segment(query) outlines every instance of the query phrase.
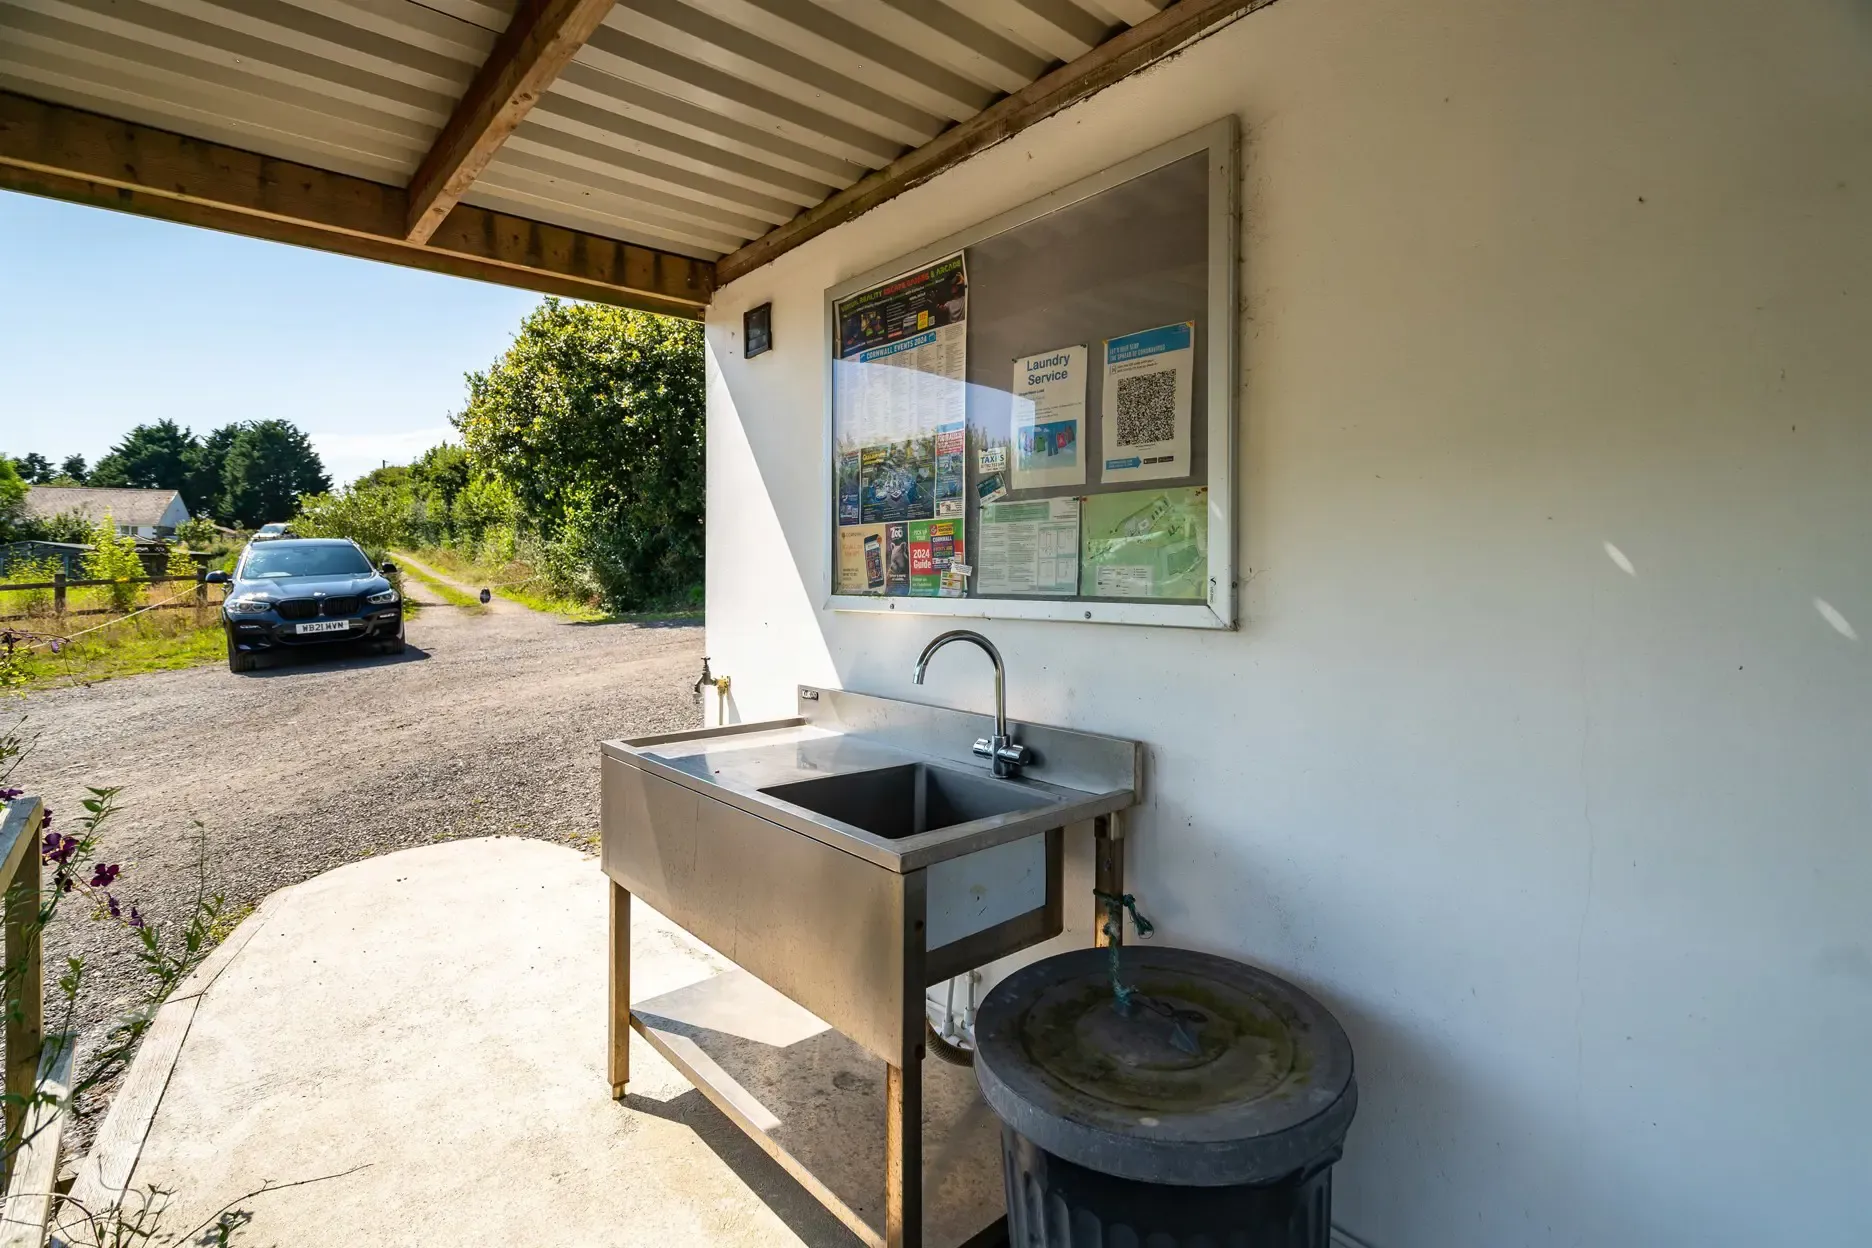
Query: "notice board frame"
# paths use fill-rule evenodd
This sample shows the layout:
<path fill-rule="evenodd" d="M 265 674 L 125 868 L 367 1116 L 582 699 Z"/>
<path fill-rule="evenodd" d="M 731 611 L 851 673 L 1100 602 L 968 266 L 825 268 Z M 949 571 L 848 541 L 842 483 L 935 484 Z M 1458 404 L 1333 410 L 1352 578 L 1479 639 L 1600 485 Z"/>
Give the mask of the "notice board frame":
<path fill-rule="evenodd" d="M 1232 630 L 1237 624 L 1236 458 L 1239 392 L 1237 381 L 1237 290 L 1240 186 L 1238 128 L 1232 114 L 1041 197 L 875 267 L 827 289 L 823 298 L 826 335 L 821 473 L 825 526 L 821 543 L 825 556 L 822 603 L 829 610 L 963 618 L 1043 620 Z M 1206 220 L 1207 277 L 1203 337 L 1206 364 L 1200 369 L 1206 414 L 1208 600 L 1176 603 L 1017 597 L 915 597 L 842 594 L 837 591 L 838 493 L 835 447 L 835 376 L 838 344 L 837 303 L 860 292 L 1198 154 L 1205 157 L 1208 190 Z"/>

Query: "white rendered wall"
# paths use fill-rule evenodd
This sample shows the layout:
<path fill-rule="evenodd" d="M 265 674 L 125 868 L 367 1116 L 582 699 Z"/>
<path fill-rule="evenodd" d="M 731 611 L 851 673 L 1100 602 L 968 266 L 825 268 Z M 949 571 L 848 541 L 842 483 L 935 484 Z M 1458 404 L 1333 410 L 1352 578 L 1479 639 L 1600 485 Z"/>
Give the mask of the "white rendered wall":
<path fill-rule="evenodd" d="M 942 621 L 825 612 L 824 288 L 1231 111 L 1243 124 L 1242 629 L 1226 634 L 1037 623 L 984 625 L 1007 656 L 1013 715 L 1144 739 L 1154 761 L 1129 860 L 1137 894 L 1168 940 L 1241 956 L 1294 977 L 1337 1011 L 1356 1042 L 1363 1102 L 1338 1179 L 1337 1221 L 1378 1248 L 1872 1244 L 1872 375 L 1872 7 L 1861 1 L 1284 0 L 726 289 L 710 312 L 708 630 L 715 671 L 733 675 L 733 718 L 788 714 L 800 680 L 985 710 L 989 673 L 968 654 L 947 655 L 916 690 L 911 658 Z M 772 298 L 776 351 L 741 359 L 742 310 Z"/>

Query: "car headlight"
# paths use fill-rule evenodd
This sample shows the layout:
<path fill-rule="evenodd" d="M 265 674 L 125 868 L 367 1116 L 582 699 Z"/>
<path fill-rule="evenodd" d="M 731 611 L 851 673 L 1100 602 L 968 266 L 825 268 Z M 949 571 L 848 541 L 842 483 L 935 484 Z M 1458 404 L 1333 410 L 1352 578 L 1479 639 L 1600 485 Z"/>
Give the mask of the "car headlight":
<path fill-rule="evenodd" d="M 396 590 L 391 589 L 368 595 L 366 599 L 367 603 L 374 605 L 390 605 L 399 601 L 399 596 Z"/>
<path fill-rule="evenodd" d="M 227 601 L 224 605 L 229 614 L 238 615 L 257 615 L 271 610 L 274 604 L 271 600 L 257 597 L 240 597 Z"/>

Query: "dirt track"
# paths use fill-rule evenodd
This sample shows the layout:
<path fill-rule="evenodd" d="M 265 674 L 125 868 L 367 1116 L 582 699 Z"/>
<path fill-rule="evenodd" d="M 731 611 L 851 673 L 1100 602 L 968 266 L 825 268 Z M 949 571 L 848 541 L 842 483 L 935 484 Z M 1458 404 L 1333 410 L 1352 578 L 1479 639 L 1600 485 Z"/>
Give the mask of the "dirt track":
<path fill-rule="evenodd" d="M 691 687 L 700 668 L 701 625 L 574 624 L 501 601 L 482 613 L 449 607 L 410 577 L 407 590 L 426 607 L 408 624 L 405 656 L 296 660 L 238 676 L 215 666 L 35 692 L 22 703 L 36 743 L 13 781 L 43 796 L 69 830 L 87 786 L 121 786 L 123 812 L 107 830 L 104 858 L 125 864 L 117 894 L 159 923 L 185 909 L 194 889 L 194 820 L 206 830 L 208 886 L 235 907 L 250 906 L 274 890 L 366 856 L 457 837 L 515 834 L 596 848 L 599 739 L 692 727 L 700 721 Z M 138 986 L 128 943 L 70 906 L 49 938 L 48 969 L 71 953 L 85 957 L 90 990 L 80 1022 L 87 1040 L 95 1041 Z M 74 1144 L 84 1148 L 98 1120 L 81 1123 Z"/>

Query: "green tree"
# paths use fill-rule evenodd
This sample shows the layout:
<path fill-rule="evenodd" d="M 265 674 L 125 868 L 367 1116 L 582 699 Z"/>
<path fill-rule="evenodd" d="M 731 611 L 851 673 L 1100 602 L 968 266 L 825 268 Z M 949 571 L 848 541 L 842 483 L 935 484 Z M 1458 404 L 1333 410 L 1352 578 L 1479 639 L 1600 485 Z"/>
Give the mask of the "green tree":
<path fill-rule="evenodd" d="M 74 454 L 67 457 L 60 465 L 59 475 L 81 485 L 86 483 L 88 475 L 86 458 L 80 454 Z"/>
<path fill-rule="evenodd" d="M 93 467 L 90 474 L 90 484 L 178 490 L 187 502 L 195 501 L 191 494 L 192 458 L 199 445 L 197 437 L 171 420 L 136 426 Z"/>
<path fill-rule="evenodd" d="M 604 305 L 568 305 L 549 298 L 526 319 L 511 349 L 486 372 L 469 376 L 470 404 L 455 420 L 471 460 L 510 488 L 525 516 L 562 560 L 580 565 L 609 606 L 624 609 L 687 594 L 701 578 L 703 555 L 704 403 L 703 337 L 699 324 Z"/>
<path fill-rule="evenodd" d="M 34 451 L 13 462 L 20 477 L 30 484 L 45 484 L 50 482 L 57 473 L 47 457 Z"/>
<path fill-rule="evenodd" d="M 280 420 L 264 420 L 243 426 L 228 448 L 223 471 L 225 510 L 242 526 L 251 528 L 269 522 L 289 519 L 294 515 L 303 496 L 328 492 L 332 484 L 306 434 L 290 423 Z"/>
<path fill-rule="evenodd" d="M 183 492 L 195 514 L 206 515 L 232 524 L 233 518 L 226 501 L 225 466 L 228 453 L 244 426 L 238 421 L 217 429 L 200 439 L 189 455 L 189 485 Z"/>
<path fill-rule="evenodd" d="M 458 495 L 469 486 L 474 473 L 472 464 L 465 450 L 458 445 L 445 443 L 429 449 L 409 467 L 410 479 L 419 491 L 436 499 L 444 510 L 452 507 Z"/>
<path fill-rule="evenodd" d="M 0 540 L 14 540 L 16 530 L 23 516 L 24 502 L 29 487 L 10 458 L 0 455 Z"/>

